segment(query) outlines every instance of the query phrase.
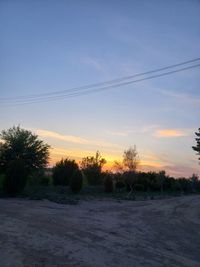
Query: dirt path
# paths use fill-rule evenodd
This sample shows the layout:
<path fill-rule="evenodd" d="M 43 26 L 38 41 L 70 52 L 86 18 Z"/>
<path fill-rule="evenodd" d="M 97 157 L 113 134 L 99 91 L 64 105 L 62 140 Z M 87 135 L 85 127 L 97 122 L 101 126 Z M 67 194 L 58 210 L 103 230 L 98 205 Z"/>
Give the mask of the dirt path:
<path fill-rule="evenodd" d="M 162 200 L 146 201 L 124 201 L 118 202 L 114 200 L 103 200 L 83 201 L 78 205 L 63 205 L 54 203 L 47 201 L 37 201 L 13 199 L 0 199 L 0 267 L 79 267 L 77 266 L 86 267 L 142 267 L 149 266 L 156 267 L 160 266 L 173 267 L 189 267 L 200 267 L 200 196 L 189 196 Z"/>

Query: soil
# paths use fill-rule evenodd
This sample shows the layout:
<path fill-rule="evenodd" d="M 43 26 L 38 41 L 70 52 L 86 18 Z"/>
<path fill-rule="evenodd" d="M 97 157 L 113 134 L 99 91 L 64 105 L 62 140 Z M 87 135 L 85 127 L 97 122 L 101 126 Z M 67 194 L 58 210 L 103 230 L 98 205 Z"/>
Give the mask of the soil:
<path fill-rule="evenodd" d="M 0 199 L 0 267 L 98 267 L 158 267 L 162 266 L 171 267 L 200 267 L 200 196 L 192 196 L 176 197 L 167 199 L 143 201 L 136 201 L 105 199 L 83 200 L 77 205 L 67 205 L 54 203 L 46 200 Z"/>

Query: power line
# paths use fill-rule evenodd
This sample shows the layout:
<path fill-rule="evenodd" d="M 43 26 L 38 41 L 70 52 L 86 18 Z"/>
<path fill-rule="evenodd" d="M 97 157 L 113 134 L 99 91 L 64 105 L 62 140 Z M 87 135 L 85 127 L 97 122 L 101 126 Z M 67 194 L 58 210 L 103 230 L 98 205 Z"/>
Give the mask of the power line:
<path fill-rule="evenodd" d="M 0 98 L 0 101 L 7 100 L 25 99 L 40 97 L 44 96 L 49 96 L 58 94 L 62 94 L 66 92 L 76 91 L 82 89 L 87 89 L 113 83 L 115 82 L 119 82 L 124 80 L 129 79 L 136 77 L 145 75 L 161 71 L 179 66 L 191 63 L 200 60 L 200 58 L 197 58 L 190 60 L 176 64 L 153 70 L 142 73 L 132 75 L 112 80 L 107 81 L 105 82 L 92 84 L 79 87 L 74 87 L 74 88 L 57 91 L 49 93 L 36 94 L 32 95 L 28 95 L 17 97 Z"/>
<path fill-rule="evenodd" d="M 124 86 L 135 83 L 140 82 L 147 80 L 158 78 L 164 76 L 171 75 L 171 74 L 192 69 L 199 67 L 200 67 L 200 64 L 196 64 L 196 65 L 189 66 L 184 68 L 180 68 L 175 70 L 170 71 L 159 74 L 154 75 L 138 79 L 124 82 L 113 84 L 98 88 L 94 89 L 95 88 L 88 88 L 88 90 L 84 91 L 66 91 L 68 92 L 61 94 L 63 95 L 54 95 L 46 97 L 42 97 L 34 99 L 18 99 L 13 100 L 14 102 L 8 104 L 18 104 L 18 105 L 38 103 L 45 102 L 53 101 L 63 99 L 85 95 L 102 91 L 107 90 L 113 88 Z"/>

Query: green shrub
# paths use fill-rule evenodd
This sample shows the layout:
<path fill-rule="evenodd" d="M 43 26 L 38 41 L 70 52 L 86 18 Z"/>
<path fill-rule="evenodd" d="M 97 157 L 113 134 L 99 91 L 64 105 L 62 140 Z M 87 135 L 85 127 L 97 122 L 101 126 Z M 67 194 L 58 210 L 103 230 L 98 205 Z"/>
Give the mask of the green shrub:
<path fill-rule="evenodd" d="M 5 193 L 14 196 L 23 191 L 26 184 L 26 182 L 27 174 L 25 170 L 24 163 L 22 160 L 12 160 L 8 165 L 6 172 L 4 181 L 4 185 L 3 185 Z"/>
<path fill-rule="evenodd" d="M 80 190 L 82 189 L 83 182 L 83 178 L 82 174 L 80 170 L 76 170 L 70 180 L 70 187 L 73 193 L 77 193 L 81 191 Z"/>
<path fill-rule="evenodd" d="M 61 161 L 57 162 L 55 167 L 53 169 L 53 177 L 52 175 L 53 180 L 53 184 L 56 185 L 62 185 L 66 186 L 69 185 L 70 180 L 73 175 L 73 173 L 77 171 L 78 170 L 78 166 L 75 160 L 66 159 L 64 160 L 62 159 Z"/>

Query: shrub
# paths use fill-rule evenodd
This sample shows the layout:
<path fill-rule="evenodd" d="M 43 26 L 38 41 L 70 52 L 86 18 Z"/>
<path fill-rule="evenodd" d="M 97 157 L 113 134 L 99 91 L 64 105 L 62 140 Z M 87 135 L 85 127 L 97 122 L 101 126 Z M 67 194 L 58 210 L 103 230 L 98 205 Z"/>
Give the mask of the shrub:
<path fill-rule="evenodd" d="M 74 161 L 76 160 L 64 159 L 60 160 L 62 161 L 57 162 L 55 167 L 53 169 L 53 177 L 52 175 L 53 180 L 53 184 L 56 185 L 62 185 L 66 186 L 69 185 L 70 180 L 73 175 L 73 173 L 77 171 L 78 169 L 78 164 Z"/>
<path fill-rule="evenodd" d="M 106 161 L 105 159 L 101 157 L 101 154 L 97 151 L 95 155 L 95 156 L 83 158 L 81 163 L 81 167 L 85 176 L 87 177 L 88 184 L 91 185 L 100 185 L 103 183 L 102 168 Z"/>
<path fill-rule="evenodd" d="M 82 189 L 83 180 L 83 177 L 81 172 L 80 170 L 76 170 L 70 180 L 70 187 L 73 193 L 77 193 L 81 191 L 80 190 Z"/>
<path fill-rule="evenodd" d="M 111 193 L 112 191 L 113 193 L 113 179 L 111 174 L 107 173 L 105 173 L 104 176 L 104 188 L 105 192 Z"/>
<path fill-rule="evenodd" d="M 46 174 L 44 169 L 40 169 L 40 170 L 35 171 L 33 174 L 28 177 L 27 181 L 27 185 L 30 186 L 38 186 L 36 185 L 48 186 L 50 184 L 51 178 L 50 176 Z"/>
<path fill-rule="evenodd" d="M 139 192 L 144 191 L 144 186 L 141 184 L 135 184 L 134 188 L 136 192 L 137 191 L 141 191 Z"/>
<path fill-rule="evenodd" d="M 6 172 L 4 181 L 4 185 L 3 185 L 5 193 L 6 193 L 13 196 L 17 195 L 17 194 L 22 192 L 26 184 L 26 180 L 27 174 L 24 167 L 24 162 L 21 160 L 12 160 L 8 165 Z"/>
<path fill-rule="evenodd" d="M 97 185 L 101 185 L 103 182 L 103 176 L 100 170 L 98 169 L 100 168 L 92 167 L 88 167 L 88 168 L 83 170 L 84 174 L 86 177 L 89 185 L 93 185 L 93 186 Z"/>
<path fill-rule="evenodd" d="M 125 187 L 124 175 L 121 173 L 116 173 L 112 175 L 114 176 L 113 177 L 115 181 L 115 187 L 118 191 L 122 191 L 120 190 Z"/>

